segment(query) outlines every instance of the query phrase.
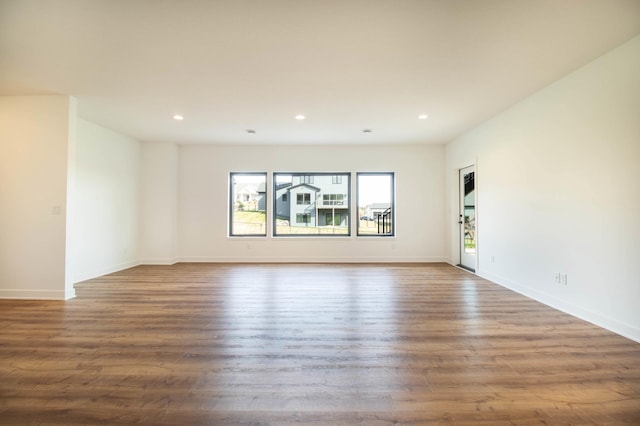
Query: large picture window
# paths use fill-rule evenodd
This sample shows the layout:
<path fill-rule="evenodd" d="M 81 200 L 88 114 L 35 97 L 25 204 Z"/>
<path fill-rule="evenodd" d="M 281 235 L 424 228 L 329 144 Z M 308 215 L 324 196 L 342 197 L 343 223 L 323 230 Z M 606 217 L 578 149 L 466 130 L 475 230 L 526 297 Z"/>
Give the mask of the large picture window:
<path fill-rule="evenodd" d="M 358 221 L 357 236 L 395 236 L 394 179 L 394 173 L 376 172 L 374 173 L 357 173 L 356 181 L 357 187 L 357 201 Z"/>
<path fill-rule="evenodd" d="M 274 213 L 273 236 L 350 236 L 350 173 L 273 173 Z"/>
<path fill-rule="evenodd" d="M 267 173 L 230 173 L 230 201 L 229 236 L 266 236 L 266 183 Z"/>

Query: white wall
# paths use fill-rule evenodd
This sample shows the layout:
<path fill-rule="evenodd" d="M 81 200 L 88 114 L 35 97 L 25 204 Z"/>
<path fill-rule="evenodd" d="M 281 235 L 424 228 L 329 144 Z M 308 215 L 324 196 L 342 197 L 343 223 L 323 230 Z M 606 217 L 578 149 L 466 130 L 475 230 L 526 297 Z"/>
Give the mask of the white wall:
<path fill-rule="evenodd" d="M 73 237 L 71 245 L 73 276 L 76 282 L 120 270 L 138 264 L 140 174 L 141 150 L 139 142 L 87 121 L 79 119 L 77 130 L 77 145 L 74 196 L 74 206 Z"/>
<path fill-rule="evenodd" d="M 140 228 L 140 262 L 146 264 L 174 264 L 177 259 L 177 213 L 178 191 L 178 145 L 169 143 L 142 143 L 141 190 L 140 201 L 141 205 Z"/>
<path fill-rule="evenodd" d="M 572 314 L 640 341 L 640 282 L 637 269 L 640 257 L 640 62 L 640 36 L 562 79 L 447 145 L 446 152 L 448 246 L 451 263 L 458 261 L 457 192 L 457 169 L 473 163 L 477 163 L 479 274 Z M 567 273 L 567 286 L 555 282 L 556 272 Z"/>
<path fill-rule="evenodd" d="M 334 262 L 399 261 L 441 261 L 445 259 L 444 178 L 444 146 L 216 146 L 184 145 L 179 147 L 178 252 L 181 260 L 198 261 Z M 353 172 L 353 183 L 355 187 L 355 171 L 390 171 L 396 173 L 396 238 L 355 238 L 355 228 L 351 238 L 307 238 L 291 237 L 265 238 L 227 237 L 229 175 L 230 171 L 241 172 L 259 171 L 274 172 L 310 171 L 315 172 Z"/>
<path fill-rule="evenodd" d="M 66 252 L 67 228 L 67 184 L 70 165 L 67 159 L 72 158 L 75 144 L 73 128 L 76 103 L 74 99 L 66 96 L 22 96 L 18 97 L 0 97 L 0 298 L 41 298 L 62 299 L 73 297 L 72 279 L 68 278 Z"/>

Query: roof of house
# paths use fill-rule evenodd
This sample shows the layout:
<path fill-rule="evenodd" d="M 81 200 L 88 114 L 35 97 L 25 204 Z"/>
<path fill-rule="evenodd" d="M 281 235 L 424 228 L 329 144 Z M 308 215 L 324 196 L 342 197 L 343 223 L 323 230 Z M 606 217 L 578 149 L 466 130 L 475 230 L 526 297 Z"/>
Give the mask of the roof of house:
<path fill-rule="evenodd" d="M 292 185 L 290 182 L 285 182 L 287 183 L 276 183 L 276 191 L 289 187 Z"/>
<path fill-rule="evenodd" d="M 296 188 L 302 187 L 304 186 L 309 188 L 317 192 L 321 191 L 319 190 L 321 189 L 317 187 L 306 183 L 302 183 L 291 187 L 286 190 L 289 191 L 290 191 Z"/>

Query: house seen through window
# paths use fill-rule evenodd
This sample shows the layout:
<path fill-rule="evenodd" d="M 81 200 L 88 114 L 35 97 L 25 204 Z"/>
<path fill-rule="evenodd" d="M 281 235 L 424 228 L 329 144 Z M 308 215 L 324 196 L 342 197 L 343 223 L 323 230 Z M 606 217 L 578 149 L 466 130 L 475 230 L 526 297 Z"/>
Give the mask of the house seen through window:
<path fill-rule="evenodd" d="M 395 235 L 394 172 L 356 172 L 356 199 L 351 198 L 351 173 L 289 173 L 273 172 L 272 193 L 267 186 L 267 172 L 247 173 L 232 172 L 230 176 L 229 229 L 229 236 L 267 236 L 267 199 L 272 200 L 273 211 L 269 215 L 272 221 L 272 233 L 273 237 L 286 236 L 350 236 L 352 216 L 357 225 L 357 236 L 362 237 L 374 236 L 387 237 Z M 352 204 L 355 210 L 352 215 Z"/>
<path fill-rule="evenodd" d="M 350 173 L 273 173 L 274 222 L 273 236 L 346 236 L 350 235 Z"/>
<path fill-rule="evenodd" d="M 266 173 L 230 173 L 230 209 L 229 232 L 229 236 L 266 236 Z"/>

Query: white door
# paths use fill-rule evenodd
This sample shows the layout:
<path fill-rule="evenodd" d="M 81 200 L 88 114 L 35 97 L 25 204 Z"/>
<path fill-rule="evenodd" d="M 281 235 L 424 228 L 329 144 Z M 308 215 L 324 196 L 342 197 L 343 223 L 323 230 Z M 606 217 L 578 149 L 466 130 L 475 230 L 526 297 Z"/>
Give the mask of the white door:
<path fill-rule="evenodd" d="M 476 267 L 476 203 L 475 180 L 475 167 L 473 165 L 460 170 L 459 174 L 460 188 L 460 209 L 459 213 L 460 239 L 460 266 L 470 270 L 475 271 Z"/>

